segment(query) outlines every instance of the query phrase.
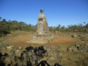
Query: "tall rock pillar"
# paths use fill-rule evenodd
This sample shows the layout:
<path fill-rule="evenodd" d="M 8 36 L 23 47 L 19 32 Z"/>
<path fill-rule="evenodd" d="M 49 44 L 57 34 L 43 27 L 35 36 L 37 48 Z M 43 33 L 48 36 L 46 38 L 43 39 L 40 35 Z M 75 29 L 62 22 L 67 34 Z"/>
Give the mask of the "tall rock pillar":
<path fill-rule="evenodd" d="M 36 36 L 44 36 L 49 34 L 49 30 L 47 20 L 45 14 L 43 13 L 43 9 L 40 10 L 41 14 L 38 15 L 37 28 L 36 32 Z"/>

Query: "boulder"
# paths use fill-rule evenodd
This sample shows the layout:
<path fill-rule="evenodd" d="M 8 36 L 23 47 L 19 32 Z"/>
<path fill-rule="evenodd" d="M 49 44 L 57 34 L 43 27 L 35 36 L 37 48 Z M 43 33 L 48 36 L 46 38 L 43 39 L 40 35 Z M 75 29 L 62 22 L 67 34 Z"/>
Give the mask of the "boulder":
<path fill-rule="evenodd" d="M 58 31 L 53 32 L 56 33 L 58 33 Z"/>
<path fill-rule="evenodd" d="M 4 61 L 6 64 L 8 66 L 8 64 L 12 64 L 11 63 L 10 57 L 6 57 Z"/>
<path fill-rule="evenodd" d="M 83 37 L 83 34 L 79 34 L 79 37 Z"/>
<path fill-rule="evenodd" d="M 75 38 L 78 36 L 75 34 L 70 37 Z"/>
<path fill-rule="evenodd" d="M 36 31 L 36 35 L 32 37 L 31 37 L 29 41 L 25 41 L 28 43 L 33 43 L 44 44 L 48 42 L 47 40 L 51 40 L 55 38 L 55 36 L 50 34 L 48 25 L 46 17 L 44 13 L 43 14 L 43 9 L 39 10 L 42 12 L 38 15 L 37 27 Z"/>
<path fill-rule="evenodd" d="M 9 50 L 13 49 L 14 46 L 9 46 L 8 45 L 7 50 Z"/>
<path fill-rule="evenodd" d="M 15 53 L 16 56 L 21 57 L 21 53 L 20 50 L 16 50 Z"/>
<path fill-rule="evenodd" d="M 23 48 L 19 46 L 19 49 L 21 49 Z"/>
<path fill-rule="evenodd" d="M 62 58 L 62 53 L 58 53 L 57 57 L 60 58 Z"/>
<path fill-rule="evenodd" d="M 88 39 L 85 37 L 81 37 L 79 38 L 83 41 L 86 41 Z"/>
<path fill-rule="evenodd" d="M 81 46 L 77 46 L 77 49 L 81 51 L 83 50 L 83 47 Z"/>

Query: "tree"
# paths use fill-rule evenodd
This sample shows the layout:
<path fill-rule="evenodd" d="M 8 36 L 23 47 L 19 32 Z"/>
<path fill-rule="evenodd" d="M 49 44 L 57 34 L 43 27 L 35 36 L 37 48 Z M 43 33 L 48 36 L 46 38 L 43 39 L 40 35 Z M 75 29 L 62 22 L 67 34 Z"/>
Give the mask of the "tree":
<path fill-rule="evenodd" d="M 61 25 L 60 24 L 58 26 L 60 32 L 60 30 Z"/>
<path fill-rule="evenodd" d="M 65 26 L 62 26 L 61 29 L 62 32 L 66 31 L 65 30 Z"/>
<path fill-rule="evenodd" d="M 0 37 L 3 33 L 4 37 L 5 37 L 6 34 L 10 33 L 9 29 L 9 25 L 5 19 L 3 19 L 0 23 Z"/>
<path fill-rule="evenodd" d="M 19 26 L 20 30 L 22 30 L 24 22 L 20 21 L 22 22 L 19 22 Z"/>
<path fill-rule="evenodd" d="M 84 27 L 86 30 L 86 22 L 84 22 L 85 26 Z"/>
<path fill-rule="evenodd" d="M 0 18 L 0 23 L 1 21 L 1 16 Z"/>
<path fill-rule="evenodd" d="M 88 30 L 88 24 L 87 22 L 86 27 Z"/>

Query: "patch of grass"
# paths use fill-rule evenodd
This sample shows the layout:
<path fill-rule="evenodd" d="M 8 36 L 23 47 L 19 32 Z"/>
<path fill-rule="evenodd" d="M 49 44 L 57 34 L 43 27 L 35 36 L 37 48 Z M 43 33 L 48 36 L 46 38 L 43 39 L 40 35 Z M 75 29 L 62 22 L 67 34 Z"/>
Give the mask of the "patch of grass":
<path fill-rule="evenodd" d="M 52 57 L 51 53 L 47 58 L 47 60 L 51 57 Z"/>
<path fill-rule="evenodd" d="M 8 51 L 10 52 L 11 53 L 12 53 L 12 49 Z"/>
<path fill-rule="evenodd" d="M 57 53 L 60 52 L 58 49 L 55 50 Z"/>
<path fill-rule="evenodd" d="M 86 43 L 86 42 L 79 45 L 84 46 Z"/>
<path fill-rule="evenodd" d="M 77 43 L 75 43 L 74 46 L 77 47 Z"/>
<path fill-rule="evenodd" d="M 0 42 L 2 42 L 4 39 L 5 38 L 0 38 Z"/>
<path fill-rule="evenodd" d="M 88 66 L 88 55 L 85 53 L 81 53 L 82 56 L 80 56 L 79 55 L 78 60 L 73 61 L 75 62 L 77 66 Z"/>
<path fill-rule="evenodd" d="M 54 39 L 51 39 L 52 42 Z"/>
<path fill-rule="evenodd" d="M 2 49 L 4 46 L 4 44 L 2 42 L 1 45 Z"/>
<path fill-rule="evenodd" d="M 50 42 L 54 40 L 55 39 L 52 39 L 48 40 L 48 42 Z"/>
<path fill-rule="evenodd" d="M 47 41 L 50 42 L 50 40 Z"/>
<path fill-rule="evenodd" d="M 68 48 L 74 47 L 73 46 L 73 45 L 69 45 Z"/>
<path fill-rule="evenodd" d="M 66 61 L 65 66 L 88 66 L 88 54 L 85 52 L 73 52 L 75 53 L 70 53 L 70 56 L 65 58 L 68 60 Z"/>
<path fill-rule="evenodd" d="M 57 48 L 59 49 L 63 47 L 64 46 L 58 45 Z"/>

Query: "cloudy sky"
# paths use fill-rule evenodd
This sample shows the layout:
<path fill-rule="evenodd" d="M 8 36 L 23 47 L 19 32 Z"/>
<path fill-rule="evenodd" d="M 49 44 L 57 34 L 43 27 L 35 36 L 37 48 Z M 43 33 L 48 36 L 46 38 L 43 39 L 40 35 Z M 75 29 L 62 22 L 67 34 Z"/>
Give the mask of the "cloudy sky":
<path fill-rule="evenodd" d="M 15 20 L 19 21 L 17 22 L 22 21 L 28 24 L 36 25 L 38 18 L 39 13 L 40 15 L 40 9 L 43 8 L 44 10 L 44 14 L 46 15 L 47 21 L 49 26 L 58 26 L 59 23 L 62 26 L 68 27 L 66 26 L 71 25 L 77 24 L 77 25 L 84 22 L 88 23 L 88 0 L 0 0 L 0 17 L 2 17 L 2 19 L 6 19 L 7 21 L 10 20 Z"/>

